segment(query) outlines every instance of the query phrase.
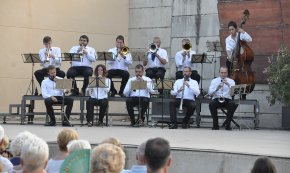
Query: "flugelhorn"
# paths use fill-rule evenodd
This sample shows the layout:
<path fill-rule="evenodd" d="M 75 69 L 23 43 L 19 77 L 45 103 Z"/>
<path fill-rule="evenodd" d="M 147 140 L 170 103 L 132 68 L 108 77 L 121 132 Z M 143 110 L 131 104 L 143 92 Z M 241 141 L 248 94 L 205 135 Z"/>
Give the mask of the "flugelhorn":
<path fill-rule="evenodd" d="M 158 48 L 156 44 L 155 43 L 151 43 L 149 46 L 149 53 L 156 53 L 158 50 Z"/>
<path fill-rule="evenodd" d="M 183 50 L 184 52 L 189 51 L 191 51 L 189 50 L 193 47 L 192 46 L 190 42 L 186 42 L 186 43 L 182 45 Z"/>

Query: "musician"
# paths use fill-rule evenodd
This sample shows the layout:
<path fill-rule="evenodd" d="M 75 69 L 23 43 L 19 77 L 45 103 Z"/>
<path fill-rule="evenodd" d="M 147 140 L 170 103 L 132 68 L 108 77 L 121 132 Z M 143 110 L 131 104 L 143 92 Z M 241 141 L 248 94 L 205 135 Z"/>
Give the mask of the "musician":
<path fill-rule="evenodd" d="M 91 127 L 92 125 L 94 110 L 94 106 L 100 106 L 99 113 L 99 122 L 98 124 L 102 125 L 104 116 L 108 107 L 108 93 L 110 90 L 110 83 L 111 85 L 110 79 L 106 78 L 105 77 L 107 73 L 106 68 L 104 65 L 100 64 L 95 68 L 94 73 L 96 77 L 97 82 L 96 80 L 97 85 L 102 85 L 99 83 L 103 82 L 99 79 L 104 78 L 105 78 L 105 84 L 104 82 L 105 87 L 98 87 L 98 86 L 94 88 L 93 89 L 91 96 L 87 102 L 86 101 L 87 109 L 87 117 L 88 126 Z"/>
<path fill-rule="evenodd" d="M 159 79 L 164 79 L 165 74 L 166 70 L 165 71 L 165 66 L 168 62 L 167 50 L 161 48 L 160 45 L 161 45 L 161 41 L 160 37 L 154 37 L 153 42 L 156 46 L 156 51 L 154 52 L 149 52 L 151 51 L 149 50 L 147 54 L 147 61 L 144 61 L 142 65 L 147 66 L 146 72 L 146 76 L 150 78 L 151 79 L 155 78 L 156 80 Z M 149 48 L 150 49 L 150 46 Z"/>
<path fill-rule="evenodd" d="M 122 79 L 120 89 L 118 94 L 122 97 L 125 86 L 129 78 L 128 66 L 132 64 L 132 58 L 130 53 L 124 54 L 124 52 L 122 52 L 122 47 L 123 49 L 125 45 L 124 41 L 124 37 L 122 35 L 118 35 L 120 36 L 117 36 L 116 41 L 115 43 L 116 47 L 109 49 L 108 52 L 112 52 L 113 54 L 114 61 L 108 61 L 109 68 L 108 73 L 108 77 L 111 81 L 111 96 L 113 97 L 117 94 L 117 90 L 115 89 L 114 84 L 112 81 L 112 78 L 115 77 L 121 77 Z"/>
<path fill-rule="evenodd" d="M 65 77 L 65 72 L 63 72 L 60 68 L 62 60 L 61 57 L 61 49 L 58 47 L 52 47 L 52 40 L 50 36 L 46 36 L 43 38 L 43 42 L 44 48 L 40 49 L 39 54 L 41 60 L 41 64 L 40 64 L 43 68 L 34 72 L 35 77 L 39 84 L 40 86 L 44 78 L 47 74 L 47 67 L 50 65 L 54 65 L 56 68 L 56 76 L 63 78 Z"/>
<path fill-rule="evenodd" d="M 217 113 L 217 109 L 221 107 L 225 107 L 228 111 L 227 113 L 228 113 L 225 123 L 225 129 L 227 130 L 231 130 L 231 126 L 230 126 L 233 115 L 236 108 L 236 105 L 232 99 L 231 95 L 230 94 L 231 90 L 230 88 L 235 85 L 235 81 L 227 77 L 228 75 L 228 71 L 227 67 L 220 67 L 220 77 L 218 77 L 212 80 L 209 89 L 208 94 L 212 96 L 212 100 L 209 104 L 209 108 L 213 119 L 213 130 L 219 130 L 218 120 Z M 224 102 L 220 101 L 224 99 Z"/>
<path fill-rule="evenodd" d="M 235 49 L 237 40 L 238 32 L 240 32 L 240 40 L 246 41 L 247 42 L 251 42 L 252 40 L 251 36 L 241 28 L 237 28 L 237 24 L 233 21 L 231 21 L 228 23 L 228 27 L 230 34 L 226 39 L 225 42 L 226 42 L 226 46 L 227 58 L 226 65 L 229 70 L 229 75 L 231 74 L 231 70 L 233 65 L 232 62 L 234 53 L 233 53 Z"/>
<path fill-rule="evenodd" d="M 70 53 L 77 53 L 81 54 L 81 56 L 80 61 L 72 61 L 72 66 L 68 69 L 67 73 L 67 77 L 68 79 L 72 78 L 73 80 L 76 76 L 80 76 L 84 77 L 84 80 L 83 85 L 81 91 L 81 95 L 84 95 L 89 82 L 89 76 L 92 76 L 93 70 L 92 66 L 92 62 L 96 62 L 96 52 L 94 48 L 88 46 L 89 40 L 88 36 L 84 35 L 81 35 L 79 39 L 79 46 L 74 46 L 70 49 Z M 76 81 L 74 81 L 74 89 L 72 92 L 73 95 L 80 95 L 79 90 L 77 87 Z"/>
<path fill-rule="evenodd" d="M 183 77 L 183 71 L 184 67 L 190 67 L 192 71 L 191 72 L 190 78 L 197 81 L 199 84 L 200 80 L 200 76 L 197 71 L 194 63 L 191 62 L 191 56 L 196 53 L 195 51 L 191 50 L 191 44 L 189 39 L 184 39 L 183 38 L 182 43 L 183 50 L 180 51 L 176 53 L 175 57 L 175 61 L 177 69 L 176 75 L 176 79 L 182 79 Z M 188 45 L 190 45 L 190 47 L 185 47 Z M 185 48 L 187 49 L 184 49 Z"/>
<path fill-rule="evenodd" d="M 189 122 L 190 118 L 193 114 L 196 107 L 195 101 L 195 97 L 199 95 L 200 93 L 199 86 L 196 80 L 194 80 L 190 78 L 191 74 L 191 70 L 192 71 L 190 67 L 184 67 L 183 72 L 183 78 L 181 79 L 176 80 L 175 84 L 174 82 L 173 90 L 171 91 L 171 95 L 177 96 L 176 97 L 175 101 L 171 102 L 170 103 L 170 115 L 171 123 L 170 129 L 177 129 L 178 127 L 177 123 L 176 108 L 180 108 L 180 104 L 181 108 L 186 107 L 187 111 L 185 117 L 183 118 L 182 127 L 183 128 L 185 129 L 189 127 Z M 181 106 L 181 99 L 183 103 Z"/>
<path fill-rule="evenodd" d="M 143 76 L 144 71 L 144 67 L 140 64 L 137 64 L 135 68 L 135 76 L 129 79 L 124 90 L 124 95 L 129 98 L 127 98 L 126 103 L 127 109 L 131 122 L 130 126 L 134 126 L 136 122 L 135 123 L 135 119 L 133 107 L 135 106 L 139 106 L 140 103 L 141 110 L 141 119 L 144 123 L 145 118 L 144 115 L 149 105 L 150 93 L 152 93 L 154 92 L 153 88 L 153 84 L 151 79 L 149 77 Z M 131 90 L 131 82 L 134 81 L 143 81 L 147 81 L 147 88 L 145 89 L 135 90 Z M 136 120 L 139 121 L 139 120 L 140 119 Z"/>
<path fill-rule="evenodd" d="M 49 78 L 46 79 L 42 81 L 41 90 L 42 88 L 42 96 L 44 99 L 45 104 L 47 112 L 50 118 L 50 122 L 45 125 L 48 126 L 55 126 L 56 124 L 56 122 L 53 107 L 52 105 L 57 104 L 62 104 L 63 98 L 63 91 L 58 89 L 55 89 L 56 85 L 56 81 L 55 83 L 54 79 L 63 79 L 61 78 L 56 76 L 56 68 L 52 65 L 51 65 L 47 67 L 48 71 Z M 68 122 L 71 112 L 73 105 L 73 99 L 66 97 L 64 99 L 64 105 L 66 105 L 66 108 L 65 113 L 66 117 L 64 117 L 64 121 L 62 123 L 63 126 L 70 126 L 70 123 Z"/>

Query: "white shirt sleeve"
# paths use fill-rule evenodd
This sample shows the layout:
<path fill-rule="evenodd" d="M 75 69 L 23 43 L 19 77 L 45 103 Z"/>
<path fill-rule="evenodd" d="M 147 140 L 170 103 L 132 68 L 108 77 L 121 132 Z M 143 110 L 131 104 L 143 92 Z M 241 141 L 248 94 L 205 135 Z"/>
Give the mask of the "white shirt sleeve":
<path fill-rule="evenodd" d="M 182 67 L 183 65 L 183 61 L 182 63 L 183 58 L 181 54 L 182 53 L 177 52 L 175 56 L 175 62 L 177 67 Z"/>
<path fill-rule="evenodd" d="M 131 96 L 130 95 L 131 90 L 130 89 L 131 82 L 132 78 L 130 78 L 126 84 L 125 88 L 123 92 L 123 94 L 127 97 Z"/>
<path fill-rule="evenodd" d="M 250 35 L 246 32 L 240 34 L 240 39 L 247 42 L 252 42 L 252 39 Z"/>
<path fill-rule="evenodd" d="M 124 55 L 126 56 L 125 61 L 125 62 L 127 65 L 131 65 L 132 63 L 132 58 L 131 53 L 126 54 L 128 55 Z"/>
<path fill-rule="evenodd" d="M 48 84 L 46 80 L 43 80 L 41 86 L 42 97 L 45 99 L 51 97 L 52 96 L 47 89 L 47 84 Z"/>
<path fill-rule="evenodd" d="M 95 49 L 90 47 L 87 51 L 88 51 L 88 54 L 83 57 L 85 57 L 91 62 L 95 62 L 96 60 L 96 53 Z"/>

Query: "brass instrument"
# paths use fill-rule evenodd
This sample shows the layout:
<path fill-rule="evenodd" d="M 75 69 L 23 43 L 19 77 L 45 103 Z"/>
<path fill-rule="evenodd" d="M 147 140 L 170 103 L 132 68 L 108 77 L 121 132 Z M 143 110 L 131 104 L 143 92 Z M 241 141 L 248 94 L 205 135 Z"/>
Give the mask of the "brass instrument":
<path fill-rule="evenodd" d="M 190 42 L 186 42 L 186 43 L 182 45 L 183 51 L 186 52 L 191 50 L 192 46 Z"/>
<path fill-rule="evenodd" d="M 151 43 L 149 46 L 149 53 L 156 53 L 158 50 L 158 48 L 156 44 L 155 43 Z"/>
<path fill-rule="evenodd" d="M 48 48 L 46 50 L 46 61 L 49 62 L 50 58 L 51 50 L 52 49 Z"/>
<path fill-rule="evenodd" d="M 122 57 L 127 55 L 129 52 L 129 47 L 125 46 L 123 46 L 120 51 L 121 52 L 119 52 Z"/>
<path fill-rule="evenodd" d="M 185 87 L 184 89 L 185 85 L 185 82 L 189 79 L 185 76 L 187 75 L 184 75 L 184 80 L 182 88 L 183 88 L 182 93 L 180 104 L 179 108 L 178 113 L 183 113 L 183 103 L 184 93 Z"/>
<path fill-rule="evenodd" d="M 224 78 L 221 79 L 222 86 L 221 90 L 222 94 L 222 96 L 219 97 L 218 100 L 220 103 L 224 103 L 225 101 L 225 99 L 223 95 L 224 83 L 225 85 Z"/>

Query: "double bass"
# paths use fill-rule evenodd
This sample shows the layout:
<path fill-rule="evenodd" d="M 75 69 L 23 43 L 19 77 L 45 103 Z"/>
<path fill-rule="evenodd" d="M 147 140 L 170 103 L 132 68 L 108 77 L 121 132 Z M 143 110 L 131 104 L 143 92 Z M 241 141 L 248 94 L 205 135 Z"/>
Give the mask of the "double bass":
<path fill-rule="evenodd" d="M 229 76 L 235 81 L 236 85 L 244 84 L 248 85 L 245 92 L 248 93 L 246 94 L 251 93 L 254 89 L 256 80 L 255 75 L 251 68 L 251 65 L 254 60 L 254 53 L 253 51 L 247 43 L 246 41 L 240 40 L 240 32 L 238 32 L 237 40 L 235 48 L 232 55 L 233 56 L 232 65 L 232 72 Z M 249 17 L 249 11 L 245 10 L 243 14 L 245 14 L 244 15 L 241 22 L 239 26 L 241 29 L 246 22 Z M 242 95 L 242 97 L 244 100 L 246 95 Z"/>

